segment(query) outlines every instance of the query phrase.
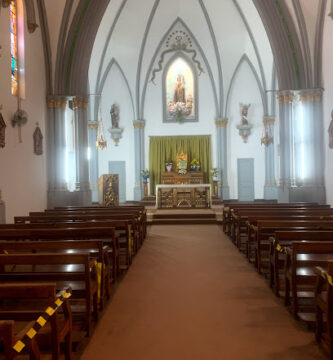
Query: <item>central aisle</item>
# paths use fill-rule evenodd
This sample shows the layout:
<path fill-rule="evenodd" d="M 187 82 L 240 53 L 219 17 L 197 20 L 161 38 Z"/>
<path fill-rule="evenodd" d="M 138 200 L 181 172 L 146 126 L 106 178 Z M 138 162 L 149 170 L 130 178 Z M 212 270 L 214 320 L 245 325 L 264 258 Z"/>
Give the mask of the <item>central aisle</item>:
<path fill-rule="evenodd" d="M 298 322 L 294 321 L 279 299 L 275 298 L 264 279 L 256 273 L 254 269 L 223 233 L 220 226 L 214 225 L 175 226 L 171 225 L 161 226 L 150 227 L 148 238 L 136 257 L 129 271 L 123 279 L 99 324 L 82 358 L 84 360 L 188 360 L 229 360 L 260 359 L 279 360 L 295 360 L 326 359 L 314 341 L 313 332 L 307 332 Z"/>

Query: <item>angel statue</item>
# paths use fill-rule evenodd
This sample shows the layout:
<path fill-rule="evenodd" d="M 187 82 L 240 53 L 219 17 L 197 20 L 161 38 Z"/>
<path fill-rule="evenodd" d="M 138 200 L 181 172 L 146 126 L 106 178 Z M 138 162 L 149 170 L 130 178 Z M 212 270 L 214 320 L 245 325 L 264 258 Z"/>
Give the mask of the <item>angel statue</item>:
<path fill-rule="evenodd" d="M 110 111 L 112 124 L 112 129 L 119 129 L 119 105 L 115 104 L 113 104 Z"/>

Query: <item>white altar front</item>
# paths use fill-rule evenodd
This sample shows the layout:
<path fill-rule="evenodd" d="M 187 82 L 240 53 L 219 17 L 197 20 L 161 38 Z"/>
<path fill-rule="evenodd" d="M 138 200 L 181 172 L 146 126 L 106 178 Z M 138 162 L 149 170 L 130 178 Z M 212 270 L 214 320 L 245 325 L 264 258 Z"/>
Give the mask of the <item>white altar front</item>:
<path fill-rule="evenodd" d="M 211 184 L 169 184 L 171 185 L 164 184 L 156 185 L 156 208 L 210 208 L 212 203 L 211 190 Z"/>

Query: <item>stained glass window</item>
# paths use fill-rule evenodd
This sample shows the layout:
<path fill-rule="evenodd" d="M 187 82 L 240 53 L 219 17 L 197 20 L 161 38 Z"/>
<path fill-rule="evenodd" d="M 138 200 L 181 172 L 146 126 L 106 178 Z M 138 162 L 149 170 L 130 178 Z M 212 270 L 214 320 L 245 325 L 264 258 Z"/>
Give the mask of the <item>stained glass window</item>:
<path fill-rule="evenodd" d="M 12 95 L 17 96 L 18 94 L 18 46 L 17 23 L 17 10 L 16 1 L 11 1 L 10 4 L 10 27 L 11 55 L 11 87 Z"/>

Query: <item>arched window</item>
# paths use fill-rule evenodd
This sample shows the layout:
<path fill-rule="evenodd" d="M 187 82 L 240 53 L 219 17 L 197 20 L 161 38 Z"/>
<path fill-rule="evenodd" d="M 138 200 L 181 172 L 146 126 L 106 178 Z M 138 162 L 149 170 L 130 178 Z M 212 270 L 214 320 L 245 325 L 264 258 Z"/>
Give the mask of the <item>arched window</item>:
<path fill-rule="evenodd" d="M 14 0 L 10 2 L 10 31 L 11 53 L 11 91 L 12 95 L 16 96 L 20 95 L 20 99 L 25 97 L 25 85 L 24 62 L 24 15 L 23 4 L 22 0 Z"/>
<path fill-rule="evenodd" d="M 197 86 L 197 75 L 195 69 L 190 62 L 181 54 L 176 54 L 168 63 L 164 72 L 163 96 L 164 98 L 164 122 L 189 122 L 198 121 L 197 114 L 197 99 L 198 95 Z"/>

